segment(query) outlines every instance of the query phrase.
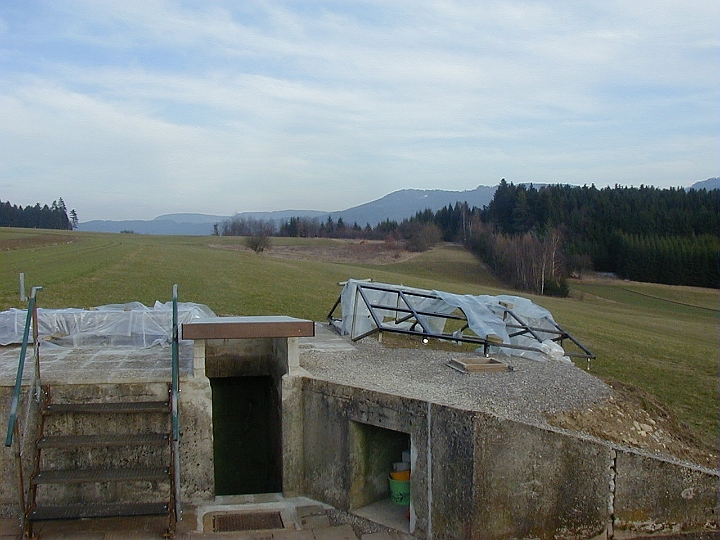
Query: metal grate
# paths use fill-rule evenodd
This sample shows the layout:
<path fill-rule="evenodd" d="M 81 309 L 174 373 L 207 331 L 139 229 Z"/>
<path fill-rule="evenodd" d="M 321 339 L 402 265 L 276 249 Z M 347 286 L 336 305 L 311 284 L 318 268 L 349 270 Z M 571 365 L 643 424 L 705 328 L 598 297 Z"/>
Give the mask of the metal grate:
<path fill-rule="evenodd" d="M 269 529 L 283 529 L 284 525 L 279 511 L 271 512 L 249 513 L 219 514 L 213 515 L 212 523 L 213 527 L 213 532 L 222 532 L 245 531 Z"/>
<path fill-rule="evenodd" d="M 82 519 L 97 517 L 121 517 L 155 515 L 162 515 L 168 513 L 168 503 L 137 503 L 111 504 L 95 503 L 93 504 L 58 506 L 36 507 L 28 516 L 31 521 Z"/>
<path fill-rule="evenodd" d="M 169 411 L 169 406 L 167 401 L 142 401 L 140 402 L 123 402 L 117 403 L 113 402 L 103 403 L 50 403 L 44 409 L 44 414 L 77 413 L 95 414 L 110 413 L 149 413 L 153 412 L 166 413 Z"/>

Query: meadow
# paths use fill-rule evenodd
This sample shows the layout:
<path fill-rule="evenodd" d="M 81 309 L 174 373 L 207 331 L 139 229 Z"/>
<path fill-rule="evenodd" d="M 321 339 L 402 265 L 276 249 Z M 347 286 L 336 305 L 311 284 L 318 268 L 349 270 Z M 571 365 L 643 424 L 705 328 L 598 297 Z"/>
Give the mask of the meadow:
<path fill-rule="evenodd" d="M 408 258 L 399 254 L 381 262 L 370 258 L 339 262 L 314 253 L 338 246 L 337 241 L 326 239 L 272 239 L 274 248 L 260 255 L 244 248 L 243 238 L 159 236 L 0 228 L 0 309 L 26 307 L 19 299 L 19 273 L 24 272 L 26 287 L 43 286 L 37 300 L 40 307 L 84 307 L 136 301 L 149 305 L 170 300 L 173 284 L 178 284 L 180 301 L 204 303 L 219 315 L 287 315 L 324 322 L 340 292 L 338 283 L 349 278 L 371 278 L 377 281 L 466 294 L 513 294 L 525 296 L 550 310 L 557 321 L 597 356 L 589 368 L 595 375 L 641 388 L 668 409 L 704 448 L 718 449 L 718 289 L 664 286 L 591 277 L 572 281 L 570 298 L 540 298 L 506 289 L 474 257 L 460 247 L 447 245 Z M 306 257 L 279 256 L 283 247 L 306 253 Z M 586 369 L 583 358 L 576 363 Z"/>

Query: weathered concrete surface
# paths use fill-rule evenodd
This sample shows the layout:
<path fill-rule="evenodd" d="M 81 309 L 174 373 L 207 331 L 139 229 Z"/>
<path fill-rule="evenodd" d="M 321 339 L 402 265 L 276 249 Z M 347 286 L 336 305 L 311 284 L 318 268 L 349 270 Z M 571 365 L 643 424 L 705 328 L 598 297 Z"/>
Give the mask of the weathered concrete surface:
<path fill-rule="evenodd" d="M 718 503 L 718 493 L 720 489 L 720 474 L 715 471 L 623 450 L 617 450 L 614 505 L 615 529 L 642 533 L 661 532 L 665 533 L 692 530 L 712 529 L 717 530 L 720 511 Z"/>
<path fill-rule="evenodd" d="M 555 538 L 559 537 L 588 538 L 634 526 L 637 532 L 692 530 L 713 530 L 717 525 L 718 473 L 613 448 L 611 444 L 498 417 L 489 414 L 429 403 L 420 400 L 313 379 L 303 379 L 303 416 L 295 420 L 303 423 L 304 494 L 349 512 L 379 495 L 375 487 L 367 485 L 367 469 L 378 468 L 377 462 L 367 462 L 373 431 L 358 426 L 370 426 L 407 433 L 412 440 L 413 456 L 411 533 L 418 538 L 455 539 Z"/>
<path fill-rule="evenodd" d="M 304 441 L 306 495 L 345 510 L 354 510 L 377 496 L 380 488 L 362 484 L 380 476 L 367 469 L 377 470 L 381 465 L 367 457 L 373 443 L 373 431 L 358 426 L 370 426 L 407 434 L 412 447 L 411 512 L 410 528 L 417 537 L 425 537 L 436 533 L 432 522 L 436 518 L 456 531 L 469 530 L 468 515 L 473 501 L 466 496 L 472 484 L 472 415 L 441 407 L 433 420 L 434 407 L 415 399 L 308 379 L 304 385 L 305 418 Z M 391 464 L 400 458 L 391 459 L 386 455 L 384 482 Z M 464 427 L 446 423 L 464 416 Z M 457 431 L 460 437 L 444 436 L 449 428 Z M 438 504 L 438 500 L 449 501 L 447 505 Z M 442 417 L 446 414 L 454 418 Z"/>
<path fill-rule="evenodd" d="M 476 464 L 474 455 L 475 413 L 443 406 L 431 405 L 428 409 L 428 441 L 419 445 L 427 449 L 431 473 L 426 497 L 428 529 L 432 538 L 442 539 L 471 538 L 474 531 L 481 531 L 475 519 L 474 512 L 477 502 L 474 495 L 474 480 Z"/>
<path fill-rule="evenodd" d="M 148 502 L 170 498 L 170 477 L 152 483 L 151 490 L 146 482 L 99 483 L 63 483 L 38 485 L 36 500 L 39 505 L 74 504 L 86 504 L 98 501 L 113 502 Z M 45 417 L 44 436 L 62 435 L 105 434 L 117 435 L 149 432 L 168 433 L 170 428 L 170 415 L 166 412 L 135 414 L 102 414 L 60 413 Z M 53 470 L 91 469 L 103 464 L 109 467 L 142 467 L 165 466 L 170 462 L 170 447 L 166 444 L 159 446 L 141 446 L 129 451 L 127 447 L 104 447 L 85 451 L 77 450 L 71 452 L 60 448 L 47 448 L 42 451 L 43 468 Z M 112 384 L 88 384 L 56 385 L 49 388 L 51 403 L 99 403 L 141 401 L 168 401 L 168 384 L 164 382 L 133 383 L 120 385 Z"/>
<path fill-rule="evenodd" d="M 333 385 L 328 385 L 318 381 L 305 380 L 304 399 L 304 432 L 303 444 L 305 483 L 306 495 L 314 499 L 321 500 L 335 507 L 345 509 L 349 508 L 350 477 L 348 424 L 347 409 L 352 393 L 333 392 Z"/>
<path fill-rule="evenodd" d="M 286 375 L 282 379 L 281 399 L 282 403 L 282 443 L 283 465 L 283 494 L 287 497 L 295 497 L 305 493 L 304 474 L 305 467 L 304 452 L 297 450 L 303 448 L 304 407 L 302 386 L 303 378 L 299 376 Z"/>
<path fill-rule="evenodd" d="M 23 459 L 23 475 L 28 478 L 32 471 L 32 444 L 37 437 L 38 429 L 29 430 L 26 437 L 19 440 L 14 438 L 12 447 L 5 447 L 4 443 L 8 426 L 9 414 L 13 387 L 0 386 L 0 431 L 3 443 L 0 454 L 0 517 L 4 518 L 20 516 L 20 501 L 18 488 L 18 471 L 16 454 L 19 442 L 22 442 L 22 453 L 27 457 Z M 19 427 L 21 432 L 24 425 L 24 416 L 27 406 L 28 392 L 23 392 L 18 410 L 19 414 Z M 36 417 L 38 408 L 34 401 L 31 401 L 30 418 Z"/>
<path fill-rule="evenodd" d="M 195 342 L 205 344 L 205 374 L 208 378 L 225 377 L 257 376 L 270 375 L 273 353 L 272 341 L 265 339 L 245 339 L 241 340 L 212 340 Z"/>
<path fill-rule="evenodd" d="M 609 521 L 611 449 L 605 445 L 528 425 L 485 415 L 477 415 L 476 421 L 473 531 L 483 531 L 481 535 L 468 537 L 497 538 L 553 538 L 557 536 L 588 538 L 603 533 Z"/>
<path fill-rule="evenodd" d="M 181 500 L 185 502 L 198 503 L 213 499 L 215 492 L 214 475 L 212 419 L 212 394 L 209 381 L 206 377 L 189 377 L 181 379 L 180 386 L 181 390 L 179 403 L 180 449 Z"/>
<path fill-rule="evenodd" d="M 546 428 L 521 417 L 506 418 L 489 410 L 487 404 L 502 397 L 491 385 L 516 384 L 507 400 L 526 407 L 530 374 L 523 379 L 511 379 L 526 368 L 491 379 L 463 378 L 445 366 L 442 358 L 429 355 L 414 365 L 409 359 L 366 357 L 359 374 L 352 374 L 357 358 L 340 358 L 353 346 L 335 335 L 329 343 L 315 346 L 315 351 L 327 346 L 327 360 L 318 359 L 312 367 L 301 362 L 308 342 L 286 341 L 221 340 L 195 343 L 194 354 L 181 355 L 181 484 L 183 501 L 199 504 L 214 498 L 212 422 L 212 395 L 206 368 L 219 376 L 272 375 L 276 380 L 282 411 L 283 489 L 286 496 L 305 495 L 350 512 L 383 494 L 383 464 L 400 449 L 398 441 L 410 440 L 412 468 L 410 527 L 416 538 L 509 538 L 592 537 L 608 528 L 616 534 L 687 529 L 712 530 L 718 519 L 718 472 L 618 448 L 596 440 Z M 83 384 L 94 396 L 100 385 L 168 383 L 170 377 L 167 351 L 142 351 L 134 358 L 123 358 L 116 353 L 78 351 L 77 358 L 64 351 L 62 362 L 48 358 L 46 374 L 53 384 L 68 385 Z M 13 451 L 2 449 L 1 511 L 13 514 L 17 507 Z M 6 424 L 10 387 L 15 380 L 6 366 L 0 366 L 0 429 Z"/>
<path fill-rule="evenodd" d="M 50 384 L 55 401 L 109 401 L 132 396 L 137 400 L 167 399 L 167 391 L 171 376 L 170 350 L 157 347 L 147 349 L 123 348 L 72 348 L 49 347 L 41 349 L 41 371 L 43 384 Z M 181 388 L 179 407 L 181 434 L 181 497 L 186 502 L 208 500 L 214 496 L 212 446 L 211 397 L 209 382 L 204 376 L 194 377 L 192 348 L 185 344 L 180 348 Z M 19 512 L 15 451 L 2 446 L 2 480 L 0 491 L 0 513 L 4 516 L 17 516 Z M 0 427 L 4 436 L 7 425 L 10 400 L 17 366 L 17 347 L 8 347 L 0 351 Z M 26 486 L 30 471 L 32 451 L 28 448 L 26 452 Z M 127 463 L 135 459 L 142 463 L 143 455 L 133 457 L 123 456 L 117 463 Z M 29 384 L 33 366 L 26 365 L 24 382 Z M 133 429 L 132 420 L 123 418 L 123 430 Z M 97 417 L 85 421 L 89 423 L 109 422 L 104 418 Z M 137 432 L 146 430 L 150 427 L 137 425 Z M 32 433 L 25 440 L 33 442 L 35 437 Z M 23 388 L 23 400 L 27 395 L 27 384 Z M 101 426 L 108 431 L 112 431 L 113 425 Z"/>

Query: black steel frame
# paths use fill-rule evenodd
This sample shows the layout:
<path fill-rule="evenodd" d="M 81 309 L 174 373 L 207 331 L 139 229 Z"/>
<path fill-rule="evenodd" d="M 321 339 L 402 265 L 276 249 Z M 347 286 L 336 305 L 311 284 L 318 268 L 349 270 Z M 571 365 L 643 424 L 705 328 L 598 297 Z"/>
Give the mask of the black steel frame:
<path fill-rule="evenodd" d="M 483 348 L 483 353 L 487 356 L 491 347 L 514 349 L 542 352 L 539 348 L 508 343 L 504 343 L 493 336 L 480 337 L 476 335 L 465 335 L 464 331 L 469 329 L 466 314 L 459 308 L 450 314 L 419 310 L 413 304 L 413 298 L 440 299 L 438 295 L 429 291 L 420 291 L 398 286 L 391 286 L 359 281 L 356 285 L 356 296 L 354 304 L 356 308 L 360 299 L 366 306 L 375 325 L 373 329 L 358 336 L 350 336 L 354 342 L 377 333 L 388 332 L 436 339 L 475 344 Z M 550 339 L 564 347 L 565 339 L 571 342 L 582 352 L 566 351 L 565 355 L 591 359 L 596 358 L 593 354 L 558 324 L 548 318 L 544 318 L 549 327 L 534 327 L 529 325 L 508 307 L 501 306 L 506 327 L 510 330 L 509 337 L 528 335 L 539 343 L 543 342 L 538 333 L 553 335 Z M 465 322 L 460 330 L 452 333 L 446 332 L 433 332 L 423 320 L 423 316 Z M 368 298 L 367 291 L 378 291 L 395 294 L 396 300 L 394 305 L 389 305 L 374 303 Z M 342 318 L 338 318 L 336 312 L 341 303 L 340 295 L 327 316 L 329 324 L 339 333 Z M 395 314 L 393 324 L 410 323 L 407 328 L 387 325 L 377 310 L 391 311 Z M 461 315 L 453 314 L 459 311 Z"/>

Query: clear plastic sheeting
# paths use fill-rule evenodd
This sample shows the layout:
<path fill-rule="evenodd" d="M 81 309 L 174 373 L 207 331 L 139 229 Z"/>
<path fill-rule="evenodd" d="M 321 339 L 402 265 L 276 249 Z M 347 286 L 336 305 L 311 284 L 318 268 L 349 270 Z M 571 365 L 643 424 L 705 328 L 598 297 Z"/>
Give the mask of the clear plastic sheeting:
<path fill-rule="evenodd" d="M 172 336 L 172 302 L 163 303 L 157 302 L 151 308 L 138 302 L 131 302 L 124 304 L 111 304 L 89 309 L 68 308 L 64 309 L 38 309 L 38 331 L 39 339 L 61 346 L 103 345 L 116 346 L 129 346 L 139 348 L 170 344 Z M 27 315 L 26 310 L 12 309 L 0 313 L 0 345 L 21 344 Z M 178 303 L 178 324 L 216 316 L 206 305 L 192 303 Z"/>
<path fill-rule="evenodd" d="M 550 312 L 525 298 L 507 295 L 492 296 L 486 295 L 461 295 L 440 291 L 433 291 L 366 281 L 350 280 L 345 284 L 338 301 L 342 311 L 342 320 L 332 321 L 332 311 L 329 318 L 343 335 L 349 335 L 354 341 L 378 331 L 400 332 L 459 341 L 480 342 L 496 353 L 502 352 L 537 360 L 553 359 L 570 362 L 563 348 L 557 341 L 561 339 L 573 339 L 556 324 Z M 444 331 L 448 320 L 465 320 L 463 327 L 454 331 Z M 463 314 L 458 317 L 458 310 Z"/>
<path fill-rule="evenodd" d="M 368 306 L 365 302 L 357 302 L 358 293 L 357 288 L 358 284 L 368 286 L 368 282 L 353 280 L 348 280 L 341 294 L 342 324 L 342 335 L 350 335 L 353 340 L 370 332 L 376 327 Z M 404 308 L 398 301 L 398 294 L 387 290 L 371 289 L 364 286 L 363 293 L 371 304 L 393 306 L 391 309 L 375 309 L 377 315 L 391 322 L 385 322 L 388 326 L 405 329 L 410 327 L 413 323 L 409 321 L 403 321 L 398 318 L 396 308 Z M 429 291 L 404 287 L 403 291 L 413 292 L 413 306 L 424 312 L 443 313 L 449 313 L 456 309 L 440 299 L 422 297 Z M 444 318 L 420 315 L 420 320 L 433 334 L 442 332 L 445 322 Z M 386 289 L 394 286 L 376 283 L 372 283 Z"/>
<path fill-rule="evenodd" d="M 562 346 L 551 340 L 558 335 L 556 324 L 550 312 L 526 298 L 508 295 L 492 296 L 488 295 L 460 295 L 439 291 L 433 291 L 449 305 L 461 309 L 467 318 L 469 329 L 482 338 L 493 336 L 500 337 L 503 343 L 529 349 L 515 349 L 513 355 L 539 360 L 550 358 L 570 362 Z M 524 325 L 533 329 L 533 333 L 525 333 L 514 335 L 518 330 L 511 325 L 519 321 L 508 316 L 509 312 L 518 318 Z M 494 351 L 498 352 L 498 347 L 493 347 Z"/>

